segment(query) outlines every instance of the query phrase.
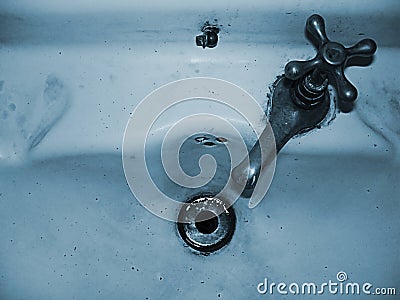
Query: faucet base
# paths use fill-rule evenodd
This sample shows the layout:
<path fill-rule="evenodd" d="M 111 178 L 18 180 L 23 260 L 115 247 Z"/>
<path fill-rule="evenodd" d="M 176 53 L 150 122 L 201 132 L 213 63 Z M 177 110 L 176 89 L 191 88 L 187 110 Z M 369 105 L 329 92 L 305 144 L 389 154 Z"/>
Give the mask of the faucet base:
<path fill-rule="evenodd" d="M 329 92 L 325 90 L 318 102 L 306 109 L 306 108 L 299 109 L 298 100 L 296 97 L 296 91 L 298 88 L 298 81 L 290 80 L 283 76 L 275 82 L 272 97 L 272 108 L 269 113 L 269 121 L 273 130 L 276 142 L 277 152 L 279 152 L 282 148 L 293 136 L 310 131 L 315 128 L 318 128 L 329 112 L 331 104 Z"/>

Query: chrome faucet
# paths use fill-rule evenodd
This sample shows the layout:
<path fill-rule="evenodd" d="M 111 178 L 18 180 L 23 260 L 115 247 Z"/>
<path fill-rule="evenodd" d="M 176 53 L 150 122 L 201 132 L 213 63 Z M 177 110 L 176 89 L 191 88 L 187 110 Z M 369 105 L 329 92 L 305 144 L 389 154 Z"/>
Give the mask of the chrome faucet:
<path fill-rule="evenodd" d="M 371 63 L 377 47 L 375 42 L 371 39 L 363 39 L 352 47 L 346 48 L 340 43 L 330 41 L 326 34 L 324 20 L 320 15 L 314 14 L 306 20 L 306 32 L 310 41 L 316 46 L 317 54 L 311 61 L 290 61 L 285 67 L 284 75 L 275 82 L 272 97 L 272 105 L 268 115 L 275 139 L 277 154 L 293 136 L 312 130 L 318 127 L 325 118 L 331 108 L 331 103 L 328 88 L 329 84 L 333 85 L 336 91 L 338 108 L 343 112 L 348 112 L 352 110 L 354 102 L 357 97 L 357 90 L 344 75 L 344 67 L 352 65 L 365 65 Z M 246 180 L 243 196 L 248 198 L 252 195 L 260 174 L 261 168 L 269 164 L 268 155 L 261 161 L 260 144 L 258 140 L 245 159 L 233 169 L 232 174 L 233 179 L 238 182 Z M 268 138 L 269 132 L 263 131 L 259 140 Z M 361 58 L 358 62 L 354 58 Z M 248 158 L 250 164 L 246 163 Z"/>

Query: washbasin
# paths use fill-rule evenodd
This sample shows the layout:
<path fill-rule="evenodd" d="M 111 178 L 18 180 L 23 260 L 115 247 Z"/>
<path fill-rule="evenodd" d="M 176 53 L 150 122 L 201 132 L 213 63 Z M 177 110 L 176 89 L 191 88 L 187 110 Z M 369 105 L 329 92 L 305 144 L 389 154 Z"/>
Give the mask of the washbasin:
<path fill-rule="evenodd" d="M 90 2 L 56 4 L 44 1 L 1 2 L 0 68 L 0 299 L 289 299 L 300 297 L 311 299 L 365 299 L 365 293 L 318 291 L 323 283 L 358 283 L 361 289 L 369 282 L 372 299 L 397 299 L 400 288 L 399 154 L 400 80 L 398 76 L 400 53 L 396 30 L 400 5 L 395 1 L 322 4 L 294 1 L 272 4 L 259 1 L 205 4 L 148 2 L 132 5 L 129 1 L 99 2 L 94 8 Z M 372 62 L 362 68 L 351 67 L 345 73 L 358 90 L 356 106 L 349 114 L 334 110 L 323 126 L 291 139 L 278 154 L 274 173 L 265 195 L 255 207 L 249 208 L 249 198 L 241 196 L 231 205 L 235 215 L 234 231 L 227 244 L 213 253 L 203 253 L 192 248 L 182 238 L 176 223 L 157 216 L 144 206 L 127 179 L 122 152 L 127 123 L 146 96 L 169 83 L 188 78 L 212 78 L 230 83 L 245 91 L 266 111 L 275 80 L 283 73 L 285 64 L 292 59 L 308 59 L 316 53 L 299 30 L 308 16 L 317 12 L 324 16 L 330 37 L 349 45 L 364 35 L 376 39 L 378 50 Z M 172 107 L 152 124 L 145 147 L 148 173 L 162 193 L 183 203 L 195 197 L 213 195 L 229 180 L 232 164 L 228 149 L 243 144 L 248 151 L 258 139 L 243 117 L 214 101 L 198 98 Z M 165 135 L 184 115 L 214 114 L 231 123 L 241 135 L 240 141 L 231 131 L 207 131 L 208 119 L 190 123 L 194 133 L 187 136 L 171 133 L 168 141 L 176 147 L 164 148 L 163 158 L 175 157 L 179 147 L 179 163 L 185 173 L 196 177 L 202 166 L 216 168 L 214 179 L 201 187 L 185 188 L 171 180 L 165 171 L 161 155 Z M 196 39 L 206 22 L 219 27 L 217 46 L 211 49 L 196 46 Z M 303 283 L 316 283 L 317 291 L 295 296 L 287 287 L 298 284 L 300 294 Z M 143 140 L 131 141 L 131 152 L 143 151 Z M 279 283 L 285 283 L 287 293 L 278 290 Z M 203 165 L 198 160 L 208 155 Z M 331 98 L 337 97 L 330 87 Z"/>

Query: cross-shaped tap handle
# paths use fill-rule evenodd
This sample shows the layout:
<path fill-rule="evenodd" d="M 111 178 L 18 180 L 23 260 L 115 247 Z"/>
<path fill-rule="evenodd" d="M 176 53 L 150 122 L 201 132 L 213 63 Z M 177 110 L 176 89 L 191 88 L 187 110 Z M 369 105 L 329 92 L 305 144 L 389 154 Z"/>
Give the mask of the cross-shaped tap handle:
<path fill-rule="evenodd" d="M 285 77 L 291 80 L 297 80 L 315 69 L 317 69 L 327 75 L 329 81 L 335 88 L 339 99 L 346 102 L 352 102 L 356 100 L 357 96 L 357 90 L 344 75 L 344 69 L 349 58 L 356 56 L 371 56 L 375 53 L 377 46 L 374 40 L 370 39 L 363 39 L 352 47 L 346 48 L 340 43 L 330 41 L 326 35 L 324 19 L 320 15 L 314 14 L 307 19 L 306 24 L 306 31 L 314 38 L 317 43 L 318 51 L 316 56 L 312 60 L 306 61 L 292 61 L 287 64 L 285 68 Z"/>

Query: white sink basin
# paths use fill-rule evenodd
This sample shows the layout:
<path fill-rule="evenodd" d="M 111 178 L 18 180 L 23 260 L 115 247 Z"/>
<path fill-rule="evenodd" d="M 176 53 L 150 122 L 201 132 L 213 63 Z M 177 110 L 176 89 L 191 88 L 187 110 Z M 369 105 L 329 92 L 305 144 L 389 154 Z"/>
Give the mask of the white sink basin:
<path fill-rule="evenodd" d="M 394 287 L 400 294 L 400 210 L 398 177 L 399 173 L 400 125 L 399 78 L 400 44 L 397 35 L 399 4 L 395 1 L 356 1 L 322 5 L 306 1 L 288 1 L 271 4 L 256 0 L 244 3 L 223 1 L 211 4 L 149 2 L 132 5 L 130 1 L 68 2 L 56 5 L 50 0 L 1 2 L 0 63 L 0 269 L 0 299 L 11 299 L 211 299 L 253 299 L 259 296 L 271 299 L 290 299 L 295 296 L 277 293 L 260 295 L 256 286 L 267 278 L 270 283 L 334 282 L 339 271 L 347 272 L 348 282 L 372 282 L 373 288 Z M 237 218 L 236 230 L 230 244 L 209 256 L 195 254 L 179 237 L 174 223 L 158 218 L 143 208 L 130 191 L 122 168 L 121 149 L 125 126 L 132 111 L 147 94 L 166 83 L 189 77 L 214 77 L 232 82 L 250 93 L 263 106 L 269 88 L 289 60 L 310 58 L 316 53 L 303 35 L 305 19 L 313 13 L 319 13 L 325 18 L 328 36 L 347 45 L 367 36 L 376 40 L 379 49 L 371 66 L 350 68 L 345 72 L 359 91 L 356 109 L 348 114 L 339 114 L 329 126 L 291 140 L 279 154 L 274 179 L 266 196 L 256 208 L 249 210 L 247 200 L 239 199 L 234 206 Z M 221 28 L 219 45 L 213 49 L 196 48 L 195 39 L 205 21 L 216 22 Z M 149 168 L 165 190 L 183 200 L 193 195 L 166 182 L 160 172 L 162 167 L 156 151 L 150 151 Z M 220 179 L 230 173 L 224 144 L 204 149 L 214 155 L 222 171 Z M 197 160 L 190 160 L 191 154 L 201 153 L 199 145 L 188 141 L 182 168 L 196 174 Z M 326 292 L 321 295 L 309 295 L 309 299 L 336 299 L 347 297 Z M 149 149 L 159 149 L 163 134 L 156 135 L 150 140 Z M 167 124 L 177 121 L 172 118 L 153 130 L 156 134 L 165 132 Z M 399 296 L 375 295 L 373 299 L 395 299 Z M 348 295 L 349 299 L 364 299 L 363 295 Z M 255 138 L 245 138 L 249 148 Z"/>

